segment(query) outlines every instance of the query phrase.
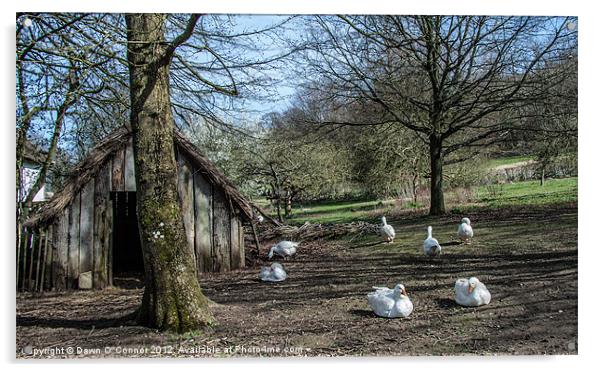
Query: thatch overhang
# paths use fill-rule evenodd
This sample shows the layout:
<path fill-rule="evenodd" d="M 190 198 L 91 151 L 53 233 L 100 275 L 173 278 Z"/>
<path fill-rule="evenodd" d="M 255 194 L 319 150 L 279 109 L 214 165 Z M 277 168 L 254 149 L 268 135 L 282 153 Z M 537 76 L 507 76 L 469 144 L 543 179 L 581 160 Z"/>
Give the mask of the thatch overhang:
<path fill-rule="evenodd" d="M 71 176 L 59 191 L 35 214 L 24 223 L 26 227 L 42 226 L 50 224 L 72 201 L 79 191 L 92 179 L 96 176 L 104 164 L 109 161 L 115 152 L 127 145 L 132 135 L 131 129 L 125 127 L 119 127 L 90 151 L 88 155 L 75 167 Z M 175 128 L 174 133 L 174 141 L 177 151 L 181 151 L 206 179 L 212 184 L 222 189 L 231 206 L 238 208 L 247 221 L 253 222 L 254 210 L 263 215 L 272 223 L 279 224 L 257 206 L 250 203 L 230 181 L 216 168 L 206 156 L 199 152 L 197 148 Z"/>

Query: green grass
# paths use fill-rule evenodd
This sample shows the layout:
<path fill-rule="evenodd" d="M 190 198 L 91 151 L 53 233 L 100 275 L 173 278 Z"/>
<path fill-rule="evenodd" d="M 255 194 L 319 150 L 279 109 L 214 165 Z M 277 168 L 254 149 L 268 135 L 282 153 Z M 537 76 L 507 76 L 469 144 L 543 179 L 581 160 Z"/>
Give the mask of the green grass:
<path fill-rule="evenodd" d="M 370 219 L 370 214 L 393 208 L 393 201 L 382 201 L 376 200 L 374 201 L 354 201 L 350 202 L 342 201 L 303 206 L 293 208 L 292 218 L 287 219 L 289 223 L 296 224 L 303 223 L 307 221 L 314 223 L 344 223 L 354 221 Z"/>
<path fill-rule="evenodd" d="M 490 168 L 494 168 L 500 166 L 513 164 L 525 161 L 533 160 L 535 159 L 531 156 L 510 156 L 512 157 L 507 157 L 491 159 L 487 162 L 487 167 Z"/>
<path fill-rule="evenodd" d="M 526 205 L 534 205 L 553 204 L 577 201 L 578 181 L 577 177 L 561 179 L 548 179 L 541 187 L 539 181 L 527 181 L 510 184 L 497 185 L 489 187 L 485 186 L 480 186 L 477 190 L 477 197 L 479 202 L 484 204 L 488 207 L 494 208 L 507 206 Z"/>
<path fill-rule="evenodd" d="M 453 204 L 452 199 L 454 191 L 446 192 L 447 209 L 455 214 L 474 208 L 488 208 L 492 209 L 524 205 L 535 205 L 556 204 L 577 201 L 578 177 L 560 179 L 548 179 L 542 187 L 537 180 L 487 186 L 479 186 L 474 189 L 473 201 L 468 204 Z M 287 224 L 301 225 L 307 221 L 311 223 L 347 223 L 355 221 L 364 221 L 379 223 L 379 215 L 389 215 L 400 208 L 393 200 L 382 201 L 378 200 L 371 201 L 340 201 L 294 206 L 291 218 L 287 219 Z M 408 203 L 404 203 L 404 208 L 411 208 Z"/>

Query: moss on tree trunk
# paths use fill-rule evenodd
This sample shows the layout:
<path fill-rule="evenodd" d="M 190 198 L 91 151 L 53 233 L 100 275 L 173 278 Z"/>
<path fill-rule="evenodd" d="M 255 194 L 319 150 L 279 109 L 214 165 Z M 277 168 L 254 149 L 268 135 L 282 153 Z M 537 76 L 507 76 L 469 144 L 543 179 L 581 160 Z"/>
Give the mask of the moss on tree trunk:
<path fill-rule="evenodd" d="M 127 14 L 126 19 L 128 31 L 128 58 L 130 75 L 131 115 L 136 173 L 137 205 L 145 272 L 145 288 L 138 320 L 144 325 L 165 330 L 184 332 L 201 328 L 212 323 L 213 319 L 197 279 L 193 254 L 188 245 L 177 190 L 177 172 L 173 136 L 174 122 L 171 109 L 169 90 L 169 65 L 171 58 L 169 51 L 170 45 L 165 42 L 165 16 L 160 14 Z"/>

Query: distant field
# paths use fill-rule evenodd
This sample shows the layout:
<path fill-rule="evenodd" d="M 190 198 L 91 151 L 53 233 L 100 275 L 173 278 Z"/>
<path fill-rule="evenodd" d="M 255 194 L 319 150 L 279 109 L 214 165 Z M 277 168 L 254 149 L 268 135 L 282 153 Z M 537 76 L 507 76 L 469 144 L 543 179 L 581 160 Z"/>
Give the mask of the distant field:
<path fill-rule="evenodd" d="M 534 205 L 553 204 L 577 201 L 578 181 L 577 177 L 561 179 L 548 179 L 541 187 L 539 181 L 526 181 L 500 185 L 496 191 L 494 186 L 490 187 L 482 186 L 477 189 L 477 196 L 480 202 L 491 208 L 507 206 L 524 205 Z"/>
<path fill-rule="evenodd" d="M 451 211 L 457 212 L 470 209 L 487 207 L 492 209 L 525 205 L 540 205 L 564 203 L 577 201 L 578 177 L 546 180 L 544 186 L 540 186 L 539 181 L 526 181 L 496 185 L 475 187 L 472 191 L 473 195 L 471 202 L 464 204 L 454 204 L 450 202 L 453 191 L 447 193 L 448 197 L 447 208 Z M 374 200 L 366 201 L 335 202 L 301 205 L 294 206 L 292 217 L 286 221 L 290 224 L 301 224 L 307 221 L 314 223 L 344 223 L 356 221 L 365 221 L 376 222 L 378 216 L 402 211 L 402 204 L 393 200 Z"/>
<path fill-rule="evenodd" d="M 486 165 L 488 168 L 494 168 L 500 166 L 523 162 L 526 161 L 533 160 L 535 159 L 531 156 L 512 156 L 510 157 L 496 158 L 488 160 L 488 161 Z"/>

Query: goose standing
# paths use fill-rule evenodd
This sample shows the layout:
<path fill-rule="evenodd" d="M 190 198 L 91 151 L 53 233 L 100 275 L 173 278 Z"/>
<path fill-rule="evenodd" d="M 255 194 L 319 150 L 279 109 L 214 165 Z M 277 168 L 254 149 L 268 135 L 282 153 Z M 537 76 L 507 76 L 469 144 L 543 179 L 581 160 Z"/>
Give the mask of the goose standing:
<path fill-rule="evenodd" d="M 432 237 L 432 226 L 428 226 L 427 231 L 428 231 L 428 235 L 423 244 L 424 254 L 428 256 L 434 256 L 440 254 L 442 249 L 440 245 L 436 239 Z"/>
<path fill-rule="evenodd" d="M 383 237 L 384 241 L 388 243 L 392 242 L 395 237 L 395 231 L 393 227 L 391 225 L 387 224 L 386 218 L 383 216 L 381 220 L 382 220 L 382 224 L 380 228 L 380 235 Z"/>
<path fill-rule="evenodd" d="M 261 267 L 260 278 L 263 282 L 264 281 L 276 282 L 283 281 L 287 278 L 287 274 L 284 269 L 282 265 L 278 263 L 274 263 L 269 267 Z"/>
<path fill-rule="evenodd" d="M 475 277 L 468 278 L 470 279 L 462 278 L 457 280 L 455 284 L 455 300 L 458 305 L 476 307 L 474 306 L 488 305 L 491 299 L 491 295 L 484 284 Z"/>
<path fill-rule="evenodd" d="M 474 233 L 473 232 L 473 228 L 472 230 L 470 219 L 465 217 L 466 218 L 462 218 L 461 223 L 459 226 L 458 231 L 458 237 L 465 243 L 469 244 L 469 240 L 472 239 Z"/>
<path fill-rule="evenodd" d="M 277 244 L 271 247 L 267 258 L 271 259 L 275 253 L 276 254 L 286 259 L 288 257 L 295 255 L 298 247 L 299 243 L 290 241 L 282 241 Z"/>
<path fill-rule="evenodd" d="M 392 290 L 386 287 L 372 287 L 376 290 L 368 294 L 367 296 L 370 306 L 375 314 L 381 317 L 391 318 L 408 317 L 413 310 L 413 304 L 409 298 L 404 286 L 401 284 L 397 284 Z"/>

